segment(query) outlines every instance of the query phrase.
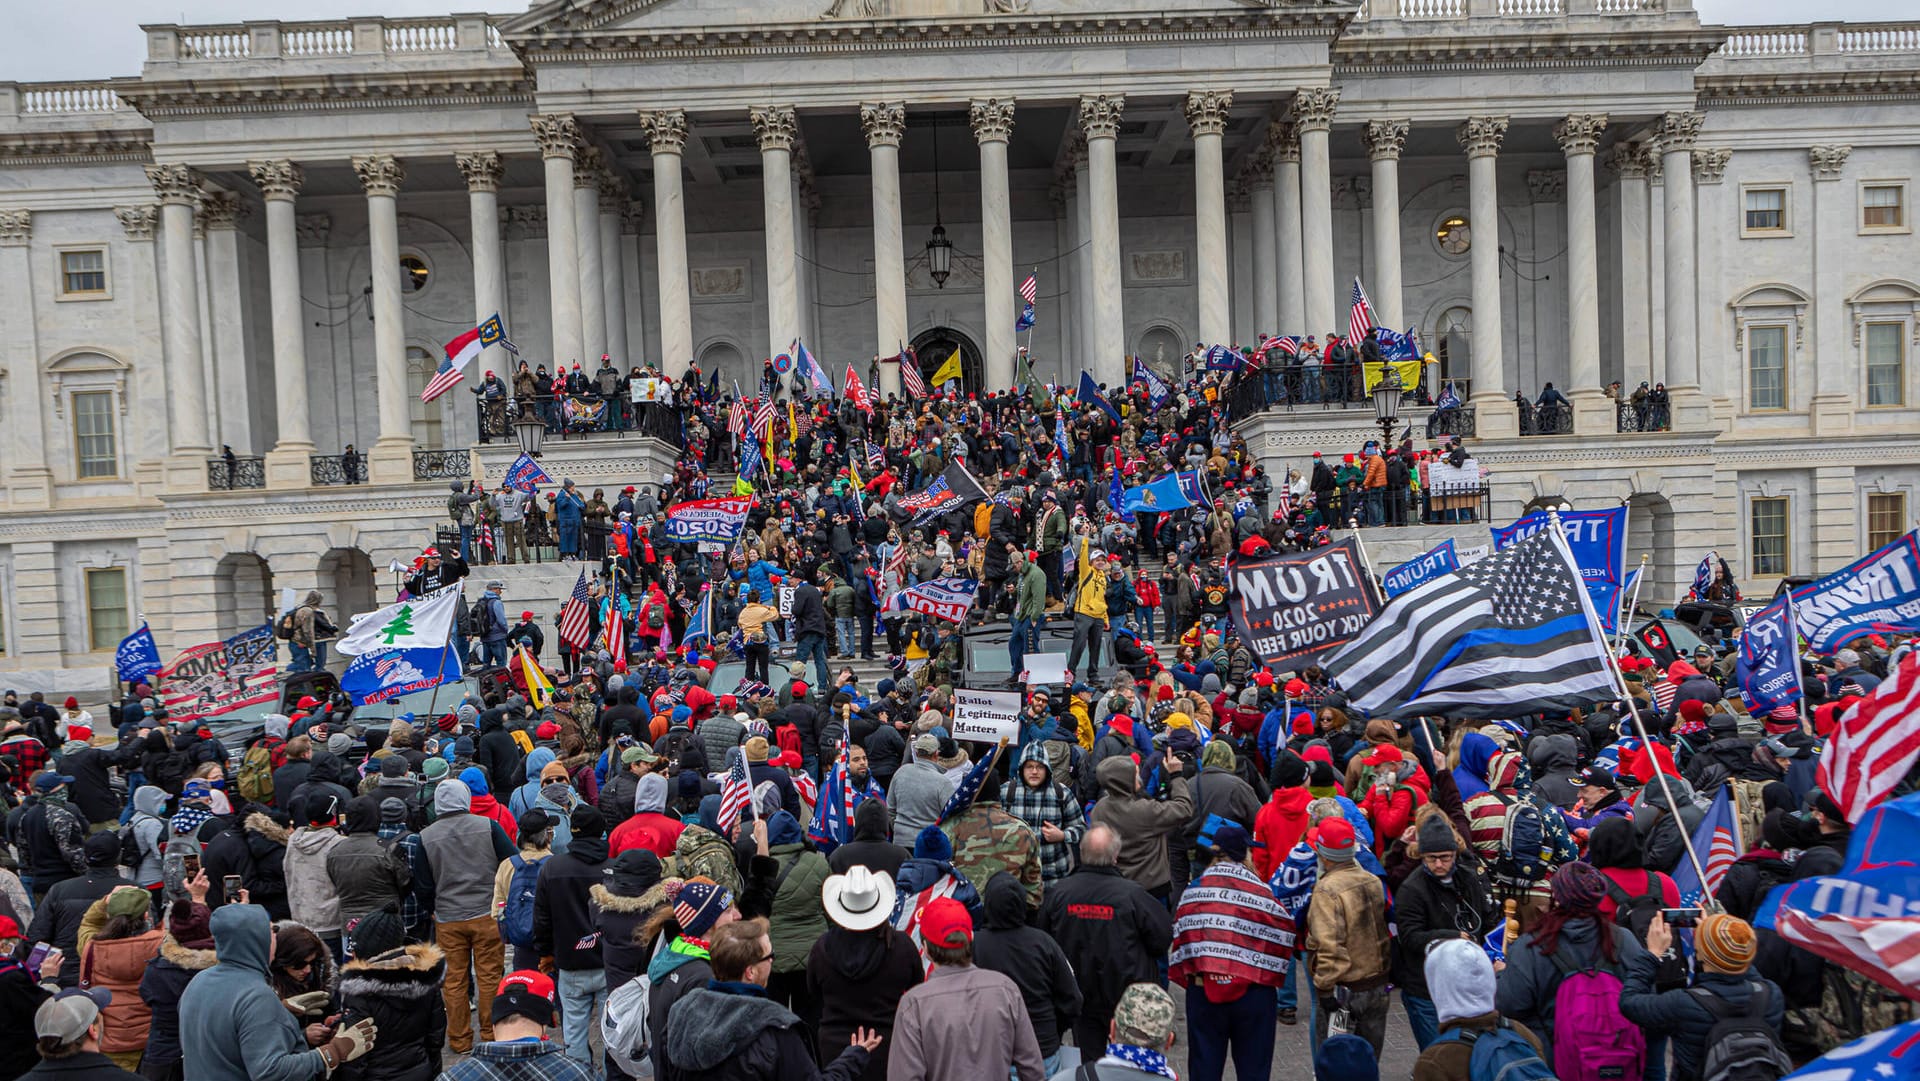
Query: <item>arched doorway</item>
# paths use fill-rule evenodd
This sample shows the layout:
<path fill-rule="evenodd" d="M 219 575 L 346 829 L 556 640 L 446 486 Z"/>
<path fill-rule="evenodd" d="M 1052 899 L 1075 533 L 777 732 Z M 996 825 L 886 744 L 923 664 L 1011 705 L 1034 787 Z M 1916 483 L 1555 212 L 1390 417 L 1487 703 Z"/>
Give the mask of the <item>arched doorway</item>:
<path fill-rule="evenodd" d="M 749 386 L 758 387 L 761 371 L 748 371 L 744 355 L 736 345 L 723 339 L 711 343 L 699 352 L 697 364 L 708 380 L 718 373 L 718 384 L 724 394 L 731 394 L 735 381 L 739 383 L 744 393 Z"/>
<path fill-rule="evenodd" d="M 929 390 L 938 390 L 931 385 L 931 376 L 958 348 L 961 355 L 963 392 L 977 392 L 987 389 L 1003 390 L 1008 388 L 984 388 L 984 373 L 982 357 L 978 346 L 965 334 L 950 327 L 941 326 L 932 328 L 916 336 L 911 343 L 914 353 L 920 360 L 921 372 L 929 379 Z"/>
<path fill-rule="evenodd" d="M 1451 307 L 1442 312 L 1435 325 L 1433 338 L 1436 343 L 1435 355 L 1440 364 L 1440 376 L 1442 380 L 1464 380 L 1470 378 L 1472 359 L 1471 355 L 1472 321 L 1471 310 L 1465 307 Z"/>
<path fill-rule="evenodd" d="M 320 559 L 317 570 L 318 588 L 322 595 L 322 604 L 340 627 L 345 628 L 354 615 L 372 611 L 378 606 L 376 595 L 377 589 L 372 562 L 367 554 L 357 549 L 337 548 L 328 551 Z"/>
<path fill-rule="evenodd" d="M 233 553 L 222 558 L 215 568 L 216 582 L 215 600 L 218 637 L 224 640 L 240 633 L 272 622 L 278 607 L 273 585 L 271 568 L 264 559 L 250 553 Z"/>
<path fill-rule="evenodd" d="M 1185 373 L 1181 371 L 1185 349 L 1182 344 L 1182 336 L 1169 326 L 1157 324 L 1144 331 L 1137 342 L 1136 355 L 1162 375 L 1178 383 L 1184 380 Z"/>
<path fill-rule="evenodd" d="M 1663 494 L 1656 492 L 1640 492 L 1629 497 L 1625 562 L 1628 570 L 1638 564 L 1640 553 L 1651 556 L 1647 569 L 1649 577 L 1641 591 L 1642 607 L 1655 611 L 1678 599 L 1683 593 L 1683 573 L 1690 582 L 1690 568 L 1683 569 L 1677 547 L 1675 517 L 1671 503 Z"/>

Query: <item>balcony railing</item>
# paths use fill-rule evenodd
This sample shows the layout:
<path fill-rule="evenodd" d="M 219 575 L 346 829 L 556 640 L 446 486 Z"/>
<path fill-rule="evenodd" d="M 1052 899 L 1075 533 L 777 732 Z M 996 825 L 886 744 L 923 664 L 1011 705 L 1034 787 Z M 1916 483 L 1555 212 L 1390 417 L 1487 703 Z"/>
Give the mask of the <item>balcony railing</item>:
<path fill-rule="evenodd" d="M 678 445 L 684 437 L 677 410 L 667 405 L 649 402 L 633 402 L 622 399 L 574 399 L 579 409 L 569 408 L 569 398 L 540 395 L 527 398 L 479 399 L 476 403 L 480 443 L 513 440 L 513 422 L 524 413 L 544 419 L 548 436 L 565 440 L 610 437 L 619 438 L 658 438 Z"/>
<path fill-rule="evenodd" d="M 322 59 L 364 56 L 408 56 L 505 49 L 505 44 L 497 28 L 481 15 L 461 15 L 415 18 L 381 18 L 292 22 L 265 21 L 230 24 L 184 26 L 174 25 L 148 26 L 150 60 L 165 62 L 230 62 L 277 59 Z"/>
<path fill-rule="evenodd" d="M 1270 409 L 1280 408 L 1292 412 L 1344 409 L 1372 408 L 1361 373 L 1351 369 L 1341 371 L 1319 368 L 1281 367 L 1239 375 L 1225 393 L 1229 419 L 1236 421 Z M 1411 407 L 1431 405 L 1433 400 L 1427 387 L 1417 386 L 1403 391 L 1402 404 Z M 1457 392 L 1463 396 L 1467 393 L 1465 380 L 1455 380 Z"/>
<path fill-rule="evenodd" d="M 257 456 L 237 456 L 231 462 L 224 458 L 208 458 L 207 462 L 209 490 L 217 491 L 265 488 L 264 458 Z"/>
<path fill-rule="evenodd" d="M 1520 436 L 1561 435 L 1573 434 L 1573 414 L 1570 404 L 1555 402 L 1531 405 L 1521 398 L 1515 402 L 1519 419 L 1519 432 Z"/>
<path fill-rule="evenodd" d="M 130 112 L 131 108 L 117 95 L 105 81 L 85 82 L 52 82 L 19 84 L 18 89 L 18 114 L 24 116 L 57 116 Z"/>
<path fill-rule="evenodd" d="M 1463 405 L 1455 408 L 1436 409 L 1428 419 L 1427 430 L 1429 440 L 1453 436 L 1471 438 L 1477 436 L 1476 406 Z"/>
<path fill-rule="evenodd" d="M 367 483 L 368 476 L 365 457 L 357 454 L 350 459 L 344 455 L 310 455 L 310 481 L 313 486 L 331 486 Z"/>
<path fill-rule="evenodd" d="M 1869 24 L 1796 24 L 1737 27 L 1733 29 L 1716 55 L 1725 60 L 1762 60 L 1787 57 L 1900 53 L 1920 53 L 1920 22 Z"/>
<path fill-rule="evenodd" d="M 451 450 L 415 450 L 412 455 L 414 480 L 446 480 L 467 479 L 471 474 L 471 453 L 465 449 Z"/>
<path fill-rule="evenodd" d="M 1665 403 L 1658 403 L 1622 401 L 1617 404 L 1617 416 L 1616 431 L 1623 433 L 1665 431 L 1671 428 L 1670 406 Z"/>

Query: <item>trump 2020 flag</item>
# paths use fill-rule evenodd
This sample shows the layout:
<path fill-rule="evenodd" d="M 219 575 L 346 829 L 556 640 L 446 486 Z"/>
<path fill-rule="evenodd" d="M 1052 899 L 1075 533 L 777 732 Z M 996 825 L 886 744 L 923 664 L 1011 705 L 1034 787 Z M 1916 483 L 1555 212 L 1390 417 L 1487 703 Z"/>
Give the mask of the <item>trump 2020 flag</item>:
<path fill-rule="evenodd" d="M 1872 634 L 1894 635 L 1920 632 L 1920 530 L 1909 533 L 1839 571 L 1792 591 L 1795 624 L 1814 654 L 1831 654 L 1855 639 Z"/>
<path fill-rule="evenodd" d="M 1120 413 L 1102 393 L 1089 372 L 1082 370 L 1077 395 L 1079 402 L 1096 405 L 1118 424 L 1122 419 Z"/>
<path fill-rule="evenodd" d="M 1709 551 L 1697 567 L 1693 582 L 1689 592 L 1689 598 L 1704 598 L 1712 581 L 1712 573 L 1714 564 L 1717 558 L 1717 552 Z"/>
<path fill-rule="evenodd" d="M 703 583 L 699 600 L 693 604 L 682 639 L 683 643 L 691 644 L 697 639 L 711 639 L 710 622 L 710 585 Z"/>
<path fill-rule="evenodd" d="M 384 607 L 373 612 L 355 615 L 345 635 L 336 642 L 336 650 L 342 654 L 355 656 L 385 650 L 433 649 L 445 646 L 449 641 L 461 592 L 457 584 L 426 595 Z"/>
<path fill-rule="evenodd" d="M 552 485 L 553 481 L 533 458 L 523 452 L 508 469 L 503 478 L 503 483 L 516 490 L 526 493 L 533 493 L 540 484 Z"/>
<path fill-rule="evenodd" d="M 1723 784 L 1709 809 L 1692 835 L 1692 847 L 1705 873 L 1704 882 L 1691 859 L 1682 859 L 1672 876 L 1680 894 L 1682 907 L 1698 907 L 1715 893 L 1728 872 L 1744 850 L 1739 834 L 1738 824 L 1730 797 L 1730 786 Z"/>
<path fill-rule="evenodd" d="M 830 854 L 833 849 L 851 840 L 853 832 L 853 817 L 858 798 L 851 781 L 847 750 L 843 748 L 821 785 L 814 816 L 809 824 L 809 834 L 821 852 Z"/>
<path fill-rule="evenodd" d="M 808 380 L 811 386 L 810 396 L 823 396 L 832 397 L 836 390 L 825 371 L 802 342 L 796 339 L 793 344 L 793 348 L 796 368 L 802 376 Z"/>
<path fill-rule="evenodd" d="M 962 623 L 971 607 L 978 585 L 977 580 L 959 577 L 930 580 L 895 593 L 888 598 L 885 608 L 890 611 L 903 612 L 910 611 L 932 616 L 951 623 Z"/>
<path fill-rule="evenodd" d="M 740 535 L 753 500 L 745 497 L 723 497 L 686 501 L 668 507 L 664 530 L 668 540 L 683 543 L 705 541 L 715 543 L 733 543 Z"/>
<path fill-rule="evenodd" d="M 1920 844 L 1920 794 L 1911 794 L 1876 806 L 1855 822 L 1842 866 L 1836 874 L 1803 878 L 1772 890 L 1751 921 L 1756 928 L 1772 929 L 1786 941 L 1872 979 L 1908 997 L 1920 999 L 1920 916 L 1912 913 L 1911 899 L 1920 897 L 1920 868 L 1912 859 Z M 1866 1076 L 1884 1079 L 1890 1075 L 1879 1073 Z"/>
<path fill-rule="evenodd" d="M 1449 539 L 1425 553 L 1391 569 L 1382 578 L 1382 586 L 1387 598 L 1395 597 L 1434 577 L 1457 570 L 1460 566 L 1454 540 Z"/>
<path fill-rule="evenodd" d="M 1787 598 L 1782 597 L 1748 619 L 1740 637 L 1736 677 L 1746 699 L 1748 711 L 1756 717 L 1782 707 L 1790 709 L 1803 697 L 1797 638 L 1794 631 Z"/>
<path fill-rule="evenodd" d="M 356 706 L 376 703 L 439 686 L 448 681 L 458 682 L 464 676 L 458 650 L 447 644 L 439 648 L 392 649 L 366 653 L 356 656 L 340 677 L 341 688 L 351 695 Z"/>
<path fill-rule="evenodd" d="M 1172 388 L 1165 380 L 1139 357 L 1135 356 L 1132 360 L 1131 381 L 1141 383 L 1147 390 L 1151 407 L 1158 411 L 1171 396 Z"/>
<path fill-rule="evenodd" d="M 118 677 L 122 682 L 131 683 L 139 682 L 164 668 L 159 656 L 156 642 L 147 624 L 143 621 L 139 628 L 122 640 L 117 646 L 115 661 Z"/>

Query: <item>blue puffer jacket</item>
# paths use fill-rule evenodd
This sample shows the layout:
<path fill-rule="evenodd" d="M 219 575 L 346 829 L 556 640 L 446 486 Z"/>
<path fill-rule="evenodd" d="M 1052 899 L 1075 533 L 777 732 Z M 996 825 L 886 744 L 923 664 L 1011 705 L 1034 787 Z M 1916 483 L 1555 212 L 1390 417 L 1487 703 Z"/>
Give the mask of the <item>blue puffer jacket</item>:
<path fill-rule="evenodd" d="M 265 909 L 258 906 L 227 904 L 214 912 L 210 922 L 218 963 L 193 977 L 179 1003 L 180 1044 L 185 1060 L 194 1064 L 195 1081 L 311 1081 L 327 1073 L 320 1051 L 309 1049 L 299 1023 L 276 996 L 268 977 L 272 923 Z"/>

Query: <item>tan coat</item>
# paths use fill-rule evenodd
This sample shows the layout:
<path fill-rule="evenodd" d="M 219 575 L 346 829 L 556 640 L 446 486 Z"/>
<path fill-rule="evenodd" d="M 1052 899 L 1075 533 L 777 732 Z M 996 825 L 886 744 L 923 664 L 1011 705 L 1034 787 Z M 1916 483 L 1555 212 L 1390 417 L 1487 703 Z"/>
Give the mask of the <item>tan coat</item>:
<path fill-rule="evenodd" d="M 1313 986 L 1322 994 L 1330 994 L 1338 985 L 1367 991 L 1384 985 L 1389 973 L 1390 938 L 1387 925 L 1384 892 L 1380 880 L 1354 863 L 1330 864 L 1323 860 L 1309 909 L 1306 946 L 1311 956 Z"/>

